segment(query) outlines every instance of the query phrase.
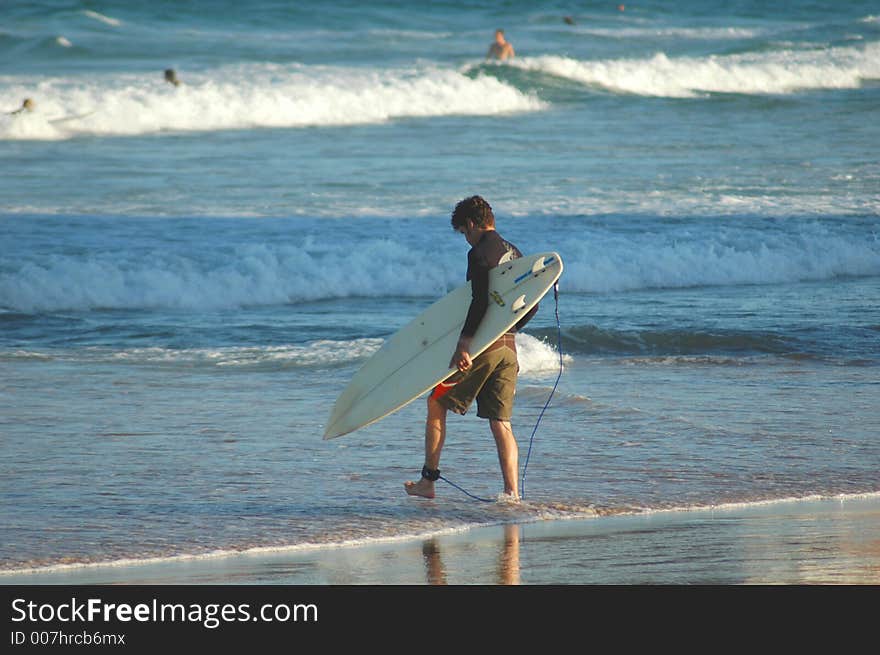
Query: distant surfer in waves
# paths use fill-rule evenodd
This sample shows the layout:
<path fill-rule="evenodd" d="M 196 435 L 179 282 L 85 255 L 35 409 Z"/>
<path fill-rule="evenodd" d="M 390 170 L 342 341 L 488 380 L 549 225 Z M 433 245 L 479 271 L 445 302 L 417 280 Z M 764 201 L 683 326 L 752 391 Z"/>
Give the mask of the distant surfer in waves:
<path fill-rule="evenodd" d="M 11 112 L 7 112 L 11 115 L 16 115 L 25 112 L 31 112 L 35 110 L 36 104 L 31 98 L 26 98 L 23 102 L 21 107 Z"/>
<path fill-rule="evenodd" d="M 166 69 L 164 72 L 164 80 L 175 86 L 179 86 L 181 84 L 174 69 Z"/>
<path fill-rule="evenodd" d="M 495 39 L 489 48 L 486 57 L 487 59 L 506 60 L 515 56 L 514 48 L 511 43 L 507 41 L 503 30 L 499 29 L 495 33 Z"/>
<path fill-rule="evenodd" d="M 440 477 L 439 462 L 446 435 L 446 417 L 449 409 L 463 416 L 476 398 L 477 416 L 488 420 L 496 445 L 504 483 L 504 494 L 518 500 L 518 449 L 515 437 L 510 423 L 519 368 L 514 335 L 537 313 L 537 305 L 506 333 L 475 358 L 470 355 L 471 341 L 489 305 L 489 271 L 499 265 L 522 256 L 517 247 L 504 239 L 496 230 L 494 215 L 490 205 L 481 196 L 472 196 L 461 201 L 456 205 L 451 218 L 452 227 L 466 238 L 471 247 L 468 253 L 467 279 L 472 284 L 472 299 L 450 365 L 459 371 L 437 386 L 428 397 L 425 431 L 425 458 L 420 480 L 405 482 L 407 494 L 433 499 L 435 482 Z"/>

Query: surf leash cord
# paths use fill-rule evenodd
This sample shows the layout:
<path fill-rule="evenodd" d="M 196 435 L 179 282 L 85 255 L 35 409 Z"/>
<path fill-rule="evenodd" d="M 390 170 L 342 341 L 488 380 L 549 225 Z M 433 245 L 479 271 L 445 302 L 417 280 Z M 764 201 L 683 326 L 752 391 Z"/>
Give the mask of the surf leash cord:
<path fill-rule="evenodd" d="M 460 486 L 446 478 L 441 475 L 438 478 L 446 482 L 463 493 L 471 498 L 481 502 L 491 503 L 496 501 L 493 499 L 485 498 L 474 495 L 469 492 Z"/>
<path fill-rule="evenodd" d="M 482 498 L 474 495 L 450 480 L 442 476 L 439 469 L 429 469 L 426 464 L 421 470 L 421 477 L 433 482 L 441 479 L 473 499 L 483 502 L 494 502 L 490 499 Z"/>
<path fill-rule="evenodd" d="M 539 415 L 529 441 L 529 445 L 522 472 L 520 487 L 520 498 L 525 499 L 525 482 L 526 472 L 533 446 L 535 435 L 546 410 L 548 408 L 557 388 L 564 369 L 561 326 L 559 315 L 559 305 L 558 282 L 553 285 L 555 308 L 555 314 L 557 329 L 558 348 L 559 358 L 559 368 L 557 376 L 546 402 Z"/>

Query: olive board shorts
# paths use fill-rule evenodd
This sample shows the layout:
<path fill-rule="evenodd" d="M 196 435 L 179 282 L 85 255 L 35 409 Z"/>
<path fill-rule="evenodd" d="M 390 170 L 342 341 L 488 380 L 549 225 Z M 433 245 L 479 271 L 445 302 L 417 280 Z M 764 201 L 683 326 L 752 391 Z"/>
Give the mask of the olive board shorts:
<path fill-rule="evenodd" d="M 476 398 L 478 418 L 510 421 L 512 416 L 517 377 L 519 369 L 515 344 L 514 335 L 509 333 L 504 335 L 486 350 L 473 360 L 471 369 L 464 373 L 458 372 L 436 386 L 430 396 L 448 410 L 464 415 Z"/>

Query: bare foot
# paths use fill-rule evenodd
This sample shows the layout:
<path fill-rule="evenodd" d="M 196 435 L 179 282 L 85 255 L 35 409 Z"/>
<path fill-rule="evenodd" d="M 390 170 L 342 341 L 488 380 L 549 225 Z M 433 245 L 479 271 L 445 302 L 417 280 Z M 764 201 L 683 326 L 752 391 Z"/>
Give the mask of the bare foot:
<path fill-rule="evenodd" d="M 435 498 L 434 486 L 434 482 L 425 478 L 421 478 L 416 482 L 409 481 L 404 483 L 406 492 L 410 495 L 428 498 Z"/>

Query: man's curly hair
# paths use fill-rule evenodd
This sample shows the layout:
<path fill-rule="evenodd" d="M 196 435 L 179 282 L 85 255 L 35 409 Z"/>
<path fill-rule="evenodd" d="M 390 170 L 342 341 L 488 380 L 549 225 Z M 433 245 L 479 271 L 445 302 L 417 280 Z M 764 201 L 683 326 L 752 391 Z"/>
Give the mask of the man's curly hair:
<path fill-rule="evenodd" d="M 453 229 L 458 229 L 465 226 L 467 221 L 471 221 L 478 227 L 493 227 L 495 224 L 495 218 L 491 207 L 487 201 L 480 196 L 476 195 L 463 199 L 456 205 L 451 218 L 451 222 Z"/>

